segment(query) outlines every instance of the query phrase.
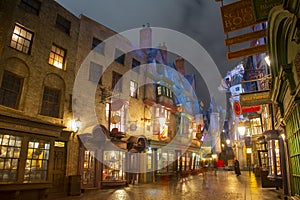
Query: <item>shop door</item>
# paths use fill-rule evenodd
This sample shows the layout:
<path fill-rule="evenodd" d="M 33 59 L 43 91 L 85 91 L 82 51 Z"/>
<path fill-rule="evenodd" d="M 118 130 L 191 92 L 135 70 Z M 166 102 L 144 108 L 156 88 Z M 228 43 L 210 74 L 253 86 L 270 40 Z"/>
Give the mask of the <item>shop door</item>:
<path fill-rule="evenodd" d="M 66 173 L 66 151 L 65 142 L 55 142 L 54 153 L 54 164 L 52 172 L 53 176 L 53 185 L 52 192 L 55 193 L 62 193 L 66 191 L 66 185 L 65 181 Z"/>
<path fill-rule="evenodd" d="M 94 188 L 95 186 L 95 153 L 94 151 L 84 150 L 83 170 L 82 177 L 82 188 Z"/>

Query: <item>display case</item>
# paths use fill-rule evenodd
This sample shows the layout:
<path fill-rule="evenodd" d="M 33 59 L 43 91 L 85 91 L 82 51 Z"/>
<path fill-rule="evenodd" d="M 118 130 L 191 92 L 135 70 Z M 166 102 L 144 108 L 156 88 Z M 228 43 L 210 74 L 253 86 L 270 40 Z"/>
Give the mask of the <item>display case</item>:
<path fill-rule="evenodd" d="M 105 181 L 114 181 L 125 180 L 125 174 L 124 170 L 125 164 L 125 152 L 121 151 L 117 151 L 111 150 L 113 151 L 104 151 L 104 157 L 103 159 L 104 163 L 102 176 L 102 180 Z"/>
<path fill-rule="evenodd" d="M 282 178 L 281 159 L 281 149 L 280 140 L 282 141 L 280 138 L 280 136 L 279 131 L 275 130 L 270 130 L 272 131 L 266 131 L 265 134 L 267 142 L 269 166 L 268 177 L 270 180 L 274 181 L 275 185 L 277 188 L 282 186 Z"/>

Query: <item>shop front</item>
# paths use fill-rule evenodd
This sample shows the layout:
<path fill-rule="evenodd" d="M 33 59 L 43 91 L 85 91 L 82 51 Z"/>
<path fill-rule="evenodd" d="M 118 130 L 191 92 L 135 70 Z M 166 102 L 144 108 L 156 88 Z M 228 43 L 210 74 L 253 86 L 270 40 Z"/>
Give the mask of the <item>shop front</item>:
<path fill-rule="evenodd" d="M 28 199 L 46 199 L 49 193 L 49 189 L 53 187 L 53 183 L 55 180 L 53 176 L 53 170 L 55 166 L 54 159 L 54 153 L 55 139 L 59 138 L 63 127 L 48 123 L 35 120 L 24 119 L 20 117 L 16 118 L 9 116 L 0 115 L 0 122 L 1 126 L 0 131 L 0 187 L 1 199 L 23 198 Z M 18 120 L 18 126 L 14 125 L 16 120 Z"/>

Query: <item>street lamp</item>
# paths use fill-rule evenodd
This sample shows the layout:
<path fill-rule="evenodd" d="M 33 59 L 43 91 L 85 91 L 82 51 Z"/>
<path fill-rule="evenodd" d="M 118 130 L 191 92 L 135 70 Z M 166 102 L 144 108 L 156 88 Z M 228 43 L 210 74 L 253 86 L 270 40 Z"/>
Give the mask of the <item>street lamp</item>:
<path fill-rule="evenodd" d="M 226 139 L 226 144 L 229 145 L 230 143 L 230 139 Z"/>

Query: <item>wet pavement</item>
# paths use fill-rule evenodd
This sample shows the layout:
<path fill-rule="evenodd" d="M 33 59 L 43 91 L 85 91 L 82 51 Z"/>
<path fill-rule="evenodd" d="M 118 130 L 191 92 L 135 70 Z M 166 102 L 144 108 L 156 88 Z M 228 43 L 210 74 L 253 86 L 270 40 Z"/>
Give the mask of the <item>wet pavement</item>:
<path fill-rule="evenodd" d="M 73 199 L 78 200 L 142 200 L 151 200 L 170 199 L 175 200 L 186 199 L 191 200 L 198 199 L 209 200 L 207 199 L 220 200 L 269 200 L 284 199 L 279 190 L 272 188 L 262 188 L 261 186 L 260 177 L 255 177 L 253 173 L 245 172 L 247 171 L 242 172 L 242 175 L 237 177 L 232 171 L 218 171 L 217 176 L 211 171 L 205 175 L 201 174 L 177 181 L 159 181 L 154 183 L 134 185 L 130 185 L 126 187 L 107 189 L 94 190 L 84 193 L 79 196 L 70 196 L 62 198 L 54 198 L 58 200 L 69 200 Z"/>

